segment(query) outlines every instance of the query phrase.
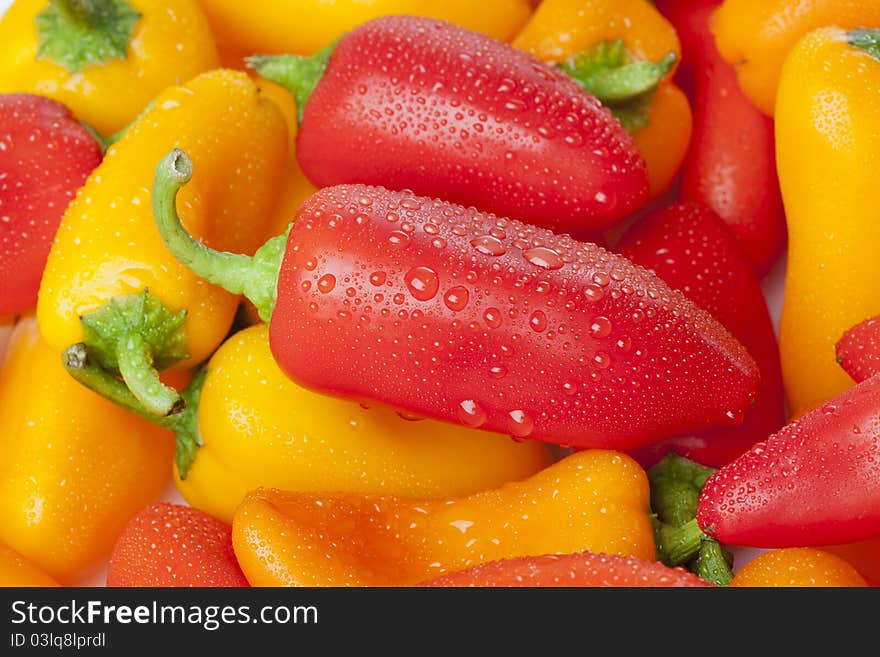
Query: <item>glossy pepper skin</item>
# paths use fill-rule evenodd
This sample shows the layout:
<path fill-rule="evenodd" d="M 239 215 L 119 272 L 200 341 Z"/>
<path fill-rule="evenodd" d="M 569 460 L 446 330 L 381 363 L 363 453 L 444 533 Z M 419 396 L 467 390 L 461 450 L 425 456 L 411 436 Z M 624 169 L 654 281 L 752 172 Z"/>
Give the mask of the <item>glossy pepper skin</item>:
<path fill-rule="evenodd" d="M 682 41 L 683 60 L 677 76 L 692 98 L 694 128 L 689 150 L 682 169 L 679 193 L 681 199 L 705 203 L 729 224 L 750 258 L 759 277 L 767 273 L 782 253 L 786 239 L 785 218 L 776 169 L 773 122 L 752 104 L 740 89 L 736 79 L 736 69 L 720 57 L 711 28 L 714 13 L 722 0 L 660 0 L 656 5 L 675 26 Z"/>
<path fill-rule="evenodd" d="M 632 557 L 583 552 L 578 554 L 561 554 L 507 559 L 482 564 L 428 581 L 422 586 L 441 587 L 709 587 L 709 583 L 680 567 L 670 568 L 659 562 L 642 560 Z"/>
<path fill-rule="evenodd" d="M 812 548 L 782 548 L 758 555 L 741 568 L 729 585 L 735 587 L 865 587 L 866 583 L 863 577 L 848 563 L 832 553 Z"/>
<path fill-rule="evenodd" d="M 317 391 L 370 404 L 376 402 L 413 414 L 528 438 L 583 447 L 633 447 L 676 432 L 739 422 L 758 386 L 758 373 L 750 356 L 719 324 L 653 275 L 604 249 L 525 224 L 438 200 L 361 185 L 325 187 L 301 205 L 288 236 L 271 239 L 253 259 L 212 251 L 193 241 L 174 215 L 174 196 L 192 172 L 185 154 L 176 150 L 158 164 L 155 187 L 156 219 L 171 251 L 202 275 L 230 289 L 244 290 L 270 322 L 270 348 L 281 369 L 297 383 Z"/>
<path fill-rule="evenodd" d="M 757 362 L 761 376 L 760 389 L 754 403 L 739 426 L 709 431 L 649 445 L 638 451 L 638 458 L 643 465 L 651 465 L 670 450 L 705 465 L 720 467 L 749 449 L 755 442 L 762 440 L 781 427 L 785 420 L 784 399 L 777 341 L 765 300 L 749 259 L 729 227 L 709 207 L 696 203 L 677 203 L 653 212 L 638 221 L 617 243 L 615 251 L 654 272 L 672 288 L 681 290 L 686 297 L 708 312 L 738 339 Z"/>
<path fill-rule="evenodd" d="M 88 175 L 100 162 L 102 157 L 101 146 L 62 104 L 48 98 L 31 94 L 0 94 L 0 218 L 0 306 L 0 318 L 13 316 L 33 309 L 46 259 L 63 212 Z"/>
<path fill-rule="evenodd" d="M 512 37 L 527 18 L 531 10 L 529 0 L 488 0 L 477 7 L 469 0 L 449 0 L 442 2 L 426 2 L 418 0 L 308 0 L 293 4 L 267 0 L 243 3 L 238 0 L 197 0 L 210 22 L 222 50 L 251 55 L 256 52 L 311 55 L 330 44 L 342 34 L 383 15 L 402 14 L 440 19 L 503 41 Z"/>
<path fill-rule="evenodd" d="M 872 377 L 795 420 L 711 476 L 702 491 L 696 518 L 705 532 L 724 543 L 758 547 L 801 547 L 853 542 L 880 536 L 880 378 Z"/>
<path fill-rule="evenodd" d="M 872 317 L 854 326 L 846 331 L 835 345 L 836 359 L 840 365 L 852 379 L 858 383 L 880 372 L 880 317 Z"/>
<path fill-rule="evenodd" d="M 51 97 L 70 107 L 75 115 L 107 137 L 129 124 L 160 91 L 218 66 L 217 55 L 210 29 L 195 0 L 52 0 L 16 0 L 0 21 L 0 92 L 29 92 Z M 82 38 L 82 24 L 86 24 L 92 41 L 88 45 Z M 105 23 L 101 22 L 107 14 L 113 16 Z"/>
<path fill-rule="evenodd" d="M 150 188 L 155 164 L 174 145 L 190 149 L 200 170 L 181 200 L 180 208 L 187 226 L 201 239 L 220 248 L 253 251 L 265 236 L 286 152 L 286 132 L 283 117 L 273 103 L 260 97 L 253 82 L 243 73 L 219 70 L 199 75 L 184 86 L 168 88 L 157 97 L 151 109 L 114 144 L 65 213 L 47 263 L 39 295 L 37 314 L 44 340 L 59 353 L 84 339 L 100 353 L 106 367 L 118 367 L 129 384 L 150 387 L 157 378 L 147 370 L 174 365 L 183 370 L 207 358 L 227 335 L 240 298 L 204 282 L 168 254 L 151 214 Z M 178 398 L 173 392 L 136 389 L 158 415 L 167 414 Z"/>
<path fill-rule="evenodd" d="M 0 543 L 0 587 L 58 587 L 59 583 L 43 571 L 34 565 L 20 554 L 6 545 Z"/>
<path fill-rule="evenodd" d="M 307 492 L 334 491 L 354 493 L 384 493 L 410 497 L 442 497 L 468 494 L 530 476 L 551 463 L 550 450 L 535 441 L 516 443 L 507 436 L 478 434 L 475 430 L 399 414 L 387 408 L 371 407 L 314 393 L 290 381 L 274 361 L 269 347 L 268 328 L 263 324 L 242 330 L 224 342 L 183 395 L 188 404 L 184 412 L 158 420 L 177 434 L 176 485 L 189 504 L 229 523 L 236 507 L 247 492 L 262 486 Z M 118 382 L 108 381 L 95 388 L 126 407 L 137 403 Z M 89 365 L 81 363 L 69 371 L 74 377 L 88 385 Z"/>
<path fill-rule="evenodd" d="M 119 530 L 134 512 L 158 499 L 170 477 L 173 442 L 169 433 L 129 414 L 70 379 L 55 351 L 41 341 L 35 319 L 26 316 L 17 323 L 11 340 L 9 356 L 0 374 L 0 408 L 14 410 L 0 415 L 0 540 L 63 584 L 72 584 L 108 557 Z"/>
<path fill-rule="evenodd" d="M 236 560 L 231 541 L 231 526 L 195 508 L 175 504 L 159 503 L 147 507 L 135 513 L 118 535 L 110 557 L 107 570 L 107 587 L 247 587 L 248 583 Z"/>
<path fill-rule="evenodd" d="M 777 100 L 776 96 L 785 59 L 799 39 L 811 31 L 826 26 L 836 26 L 845 30 L 863 26 L 874 27 L 880 25 L 880 5 L 873 1 L 855 0 L 800 0 L 794 3 L 789 0 L 725 0 L 717 14 L 714 29 L 718 48 L 725 60 L 736 67 L 740 86 L 748 98 L 767 115 L 773 116 Z"/>
<path fill-rule="evenodd" d="M 259 74 L 294 90 L 301 115 L 296 154 L 306 175 L 318 187 L 350 183 L 376 184 L 442 198 L 562 231 L 575 232 L 606 228 L 641 206 L 648 194 L 645 164 L 629 135 L 608 110 L 564 73 L 508 45 L 448 23 L 406 16 L 394 16 L 373 20 L 344 35 L 323 57 L 327 67 L 306 82 L 296 69 L 313 64 L 296 58 L 252 58 L 252 62 Z"/>
<path fill-rule="evenodd" d="M 831 552 L 842 558 L 856 569 L 865 579 L 870 586 L 880 586 L 880 535 L 872 538 L 847 544 L 823 546 L 823 550 Z"/>
<path fill-rule="evenodd" d="M 677 86 L 671 82 L 672 73 L 681 58 L 681 49 L 675 29 L 647 0 L 544 0 L 511 44 L 546 62 L 558 63 L 603 44 L 620 40 L 633 60 L 655 62 L 672 54 L 674 63 L 662 75 L 661 82 L 639 98 L 628 102 L 628 112 L 622 117 L 637 116 L 637 120 L 624 121 L 646 163 L 649 181 L 649 198 L 656 198 L 667 189 L 678 171 L 687 149 L 691 133 L 691 113 L 688 100 Z"/>
<path fill-rule="evenodd" d="M 855 324 L 880 313 L 880 298 L 872 281 L 880 280 L 880 225 L 873 220 L 876 195 L 873 171 L 880 145 L 880 56 L 849 43 L 867 39 L 877 31 L 847 33 L 835 28 L 825 28 L 808 34 L 790 53 L 781 76 L 776 113 L 777 162 L 789 229 L 788 260 L 780 328 L 780 347 L 785 387 L 791 409 L 795 414 L 826 401 L 853 385 L 851 380 L 835 360 L 835 342 Z"/>
<path fill-rule="evenodd" d="M 236 555 L 250 583 L 255 586 L 407 586 L 488 561 L 531 555 L 589 551 L 632 556 L 645 560 L 654 560 L 654 543 L 649 519 L 648 486 L 644 471 L 633 461 L 621 453 L 597 450 L 574 454 L 527 479 L 461 499 L 433 500 L 333 493 L 311 494 L 262 489 L 249 494 L 238 508 L 233 523 L 233 539 Z"/>

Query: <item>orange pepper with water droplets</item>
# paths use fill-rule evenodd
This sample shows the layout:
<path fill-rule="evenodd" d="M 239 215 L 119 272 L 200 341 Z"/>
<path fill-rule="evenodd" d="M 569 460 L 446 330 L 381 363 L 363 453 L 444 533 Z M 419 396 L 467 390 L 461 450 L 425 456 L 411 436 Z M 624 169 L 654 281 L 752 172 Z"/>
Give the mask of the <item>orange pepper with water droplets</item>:
<path fill-rule="evenodd" d="M 0 93 L 27 92 L 48 96 L 65 104 L 78 117 L 107 137 L 132 122 L 160 90 L 218 66 L 218 57 L 209 25 L 194 0 L 16 0 L 0 21 Z"/>
<path fill-rule="evenodd" d="M 252 585 L 383 586 L 410 585 L 481 563 L 515 557 L 590 551 L 632 556 L 651 561 L 656 559 L 650 516 L 648 482 L 644 471 L 629 457 L 619 452 L 596 450 L 576 453 L 524 480 L 461 498 L 433 500 L 339 493 L 316 494 L 259 489 L 249 494 L 237 509 L 233 521 L 233 545 L 241 567 Z"/>
<path fill-rule="evenodd" d="M 179 395 L 159 381 L 156 371 L 173 366 L 185 370 L 208 357 L 227 335 L 240 298 L 198 278 L 169 253 L 155 227 L 150 196 L 156 163 L 174 146 L 186 147 L 200 162 L 199 171 L 179 204 L 185 220 L 204 242 L 227 250 L 254 252 L 268 230 L 288 142 L 284 119 L 274 103 L 262 97 L 251 79 L 242 72 L 219 70 L 200 75 L 184 85 L 167 89 L 106 153 L 64 214 L 48 259 L 39 293 L 37 315 L 45 341 L 59 353 L 77 343 L 86 342 L 93 356 L 109 369 L 117 370 L 142 402 L 156 415 L 163 416 L 180 409 Z"/>
<path fill-rule="evenodd" d="M 0 462 L 0 541 L 63 584 L 77 583 L 109 556 L 116 536 L 131 515 L 159 498 L 170 478 L 173 447 L 171 434 L 113 405 L 74 381 L 66 372 L 56 351 L 42 341 L 33 316 L 18 321 L 10 341 L 8 357 L 0 374 Z"/>
<path fill-rule="evenodd" d="M 605 66 L 607 71 L 592 71 L 590 84 L 582 85 L 610 107 L 631 133 L 647 165 L 650 197 L 655 199 L 670 186 L 682 163 L 689 144 L 692 128 L 692 115 L 688 98 L 670 79 L 681 57 L 681 48 L 675 29 L 648 0 L 543 0 L 512 44 L 543 60 L 559 63 L 585 57 L 592 67 Z M 619 75 L 620 68 L 629 65 L 645 66 L 650 62 L 657 62 L 653 80 L 636 94 L 623 100 L 604 95 L 602 82 Z M 615 43 L 626 55 L 616 63 L 607 61 L 607 47 Z"/>
<path fill-rule="evenodd" d="M 841 558 L 827 551 L 811 548 L 782 548 L 760 554 L 743 566 L 728 585 L 735 587 L 864 587 L 867 583 L 852 566 Z"/>
<path fill-rule="evenodd" d="M 0 542 L 0 587 L 58 587 L 59 583 L 43 571 L 14 550 Z"/>

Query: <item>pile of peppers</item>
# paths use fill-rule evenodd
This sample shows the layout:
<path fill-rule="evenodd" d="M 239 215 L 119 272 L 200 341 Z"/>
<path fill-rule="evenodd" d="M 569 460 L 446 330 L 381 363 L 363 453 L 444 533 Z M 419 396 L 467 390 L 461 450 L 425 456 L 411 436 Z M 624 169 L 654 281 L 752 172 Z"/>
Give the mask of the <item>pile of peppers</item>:
<path fill-rule="evenodd" d="M 880 148 L 880 4 L 856 0 L 542 0 L 306 2 L 294 14 L 267 0 L 15 0 L 0 20 L 0 444 L 0 586 L 219 586 L 657 586 L 880 586 L 880 295 L 866 282 L 880 278 L 873 166 Z M 778 322 L 763 293 L 785 280 Z"/>

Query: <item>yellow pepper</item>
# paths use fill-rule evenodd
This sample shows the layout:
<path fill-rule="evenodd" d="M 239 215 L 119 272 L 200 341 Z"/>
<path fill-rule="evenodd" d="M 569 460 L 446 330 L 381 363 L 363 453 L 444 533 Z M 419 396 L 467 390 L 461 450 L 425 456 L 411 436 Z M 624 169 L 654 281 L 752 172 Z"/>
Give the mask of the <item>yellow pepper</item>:
<path fill-rule="evenodd" d="M 237 559 L 250 583 L 255 586 L 400 586 L 411 585 L 484 562 L 522 556 L 589 551 L 632 556 L 651 561 L 656 559 L 650 518 L 648 482 L 644 471 L 629 457 L 618 452 L 595 450 L 576 453 L 523 481 L 458 499 L 434 500 L 339 493 L 314 494 L 260 489 L 248 495 L 237 509 L 233 521 L 233 543 Z"/>
<path fill-rule="evenodd" d="M 160 384 L 155 371 L 171 365 L 186 369 L 210 356 L 228 332 L 240 298 L 200 279 L 169 253 L 156 229 L 149 197 L 156 165 L 171 148 L 184 147 L 197 163 L 193 180 L 177 203 L 186 224 L 206 243 L 225 250 L 253 252 L 265 238 L 289 141 L 283 119 L 275 104 L 261 97 L 252 81 L 244 73 L 220 70 L 199 75 L 184 86 L 170 88 L 158 95 L 152 107 L 110 149 L 66 211 L 48 259 L 39 294 L 37 313 L 43 338 L 58 352 L 84 340 L 106 368 L 118 369 L 129 386 L 154 414 L 165 415 L 179 407 L 177 393 Z"/>
<path fill-rule="evenodd" d="M 0 587 L 55 587 L 59 586 L 58 582 L 30 562 L 17 552 L 0 542 Z"/>
<path fill-rule="evenodd" d="M 76 116 L 106 136 L 119 130 L 131 122 L 161 90 L 218 66 L 218 57 L 208 23 L 194 0 L 16 0 L 0 21 L 0 93 L 29 92 L 49 96 L 67 105 Z"/>
<path fill-rule="evenodd" d="M 157 421 L 177 433 L 177 487 L 190 504 L 230 523 L 235 509 L 247 492 L 262 486 L 302 491 L 334 490 L 359 493 L 383 493 L 420 497 L 463 495 L 529 476 L 552 462 L 546 445 L 533 441 L 518 443 L 505 436 L 429 420 L 408 419 L 387 408 L 365 408 L 357 403 L 320 395 L 294 384 L 279 368 L 270 351 L 267 325 L 261 324 L 238 332 L 224 343 L 185 392 L 186 411 Z M 102 372 L 86 363 L 76 363 L 70 370 L 74 376 L 119 403 L 145 415 L 135 400 L 118 381 L 101 376 Z"/>
<path fill-rule="evenodd" d="M 716 13 L 714 30 L 718 48 L 725 60 L 736 67 L 739 83 L 746 96 L 765 114 L 773 117 L 780 75 L 786 56 L 800 38 L 813 30 L 828 25 L 850 30 L 861 26 L 880 27 L 880 3 L 872 0 L 726 0 Z"/>
<path fill-rule="evenodd" d="M 604 63 L 609 69 L 605 72 L 589 71 L 599 79 L 619 75 L 622 67 L 633 62 L 658 62 L 646 87 L 622 102 L 614 102 L 603 96 L 601 86 L 588 84 L 583 86 L 610 107 L 631 133 L 648 167 L 650 198 L 656 198 L 668 188 L 681 166 L 689 144 L 692 127 L 691 108 L 686 96 L 670 79 L 681 57 L 681 46 L 675 29 L 648 0 L 543 0 L 512 44 L 545 61 L 558 63 L 590 53 L 587 59 L 592 68 Z M 608 63 L 603 45 L 617 43 L 627 56 L 616 63 Z M 576 66 L 572 70 L 566 69 L 577 81 L 578 75 Z"/>
<path fill-rule="evenodd" d="M 822 28 L 803 38 L 788 55 L 780 80 L 775 123 L 778 170 L 789 231 L 788 261 L 779 340 L 786 393 L 793 413 L 798 414 L 833 397 L 854 384 L 835 359 L 835 344 L 847 328 L 880 313 L 880 294 L 876 293 L 880 272 L 880 224 L 877 220 L 876 170 L 880 161 L 880 52 L 877 48 L 878 30 L 856 30 L 848 33 L 838 28 Z"/>
<path fill-rule="evenodd" d="M 511 38 L 526 20 L 531 10 L 529 0 L 485 0 L 477 4 L 469 0 L 445 0 L 441 2 L 427 2 L 416 0 L 306 0 L 293 4 L 273 0 L 252 0 L 248 3 L 237 0 L 198 0 L 214 31 L 221 49 L 239 55 L 262 53 L 285 53 L 310 55 L 325 47 L 356 26 L 384 15 L 404 14 L 437 18 L 504 40 Z"/>
<path fill-rule="evenodd" d="M 173 443 L 169 433 L 117 407 L 77 383 L 67 374 L 56 352 L 41 340 L 34 317 L 25 317 L 16 326 L 10 343 L 8 359 L 0 374 L 0 462 L 0 540 L 61 583 L 75 583 L 109 556 L 117 534 L 133 513 L 158 499 L 170 477 Z"/>

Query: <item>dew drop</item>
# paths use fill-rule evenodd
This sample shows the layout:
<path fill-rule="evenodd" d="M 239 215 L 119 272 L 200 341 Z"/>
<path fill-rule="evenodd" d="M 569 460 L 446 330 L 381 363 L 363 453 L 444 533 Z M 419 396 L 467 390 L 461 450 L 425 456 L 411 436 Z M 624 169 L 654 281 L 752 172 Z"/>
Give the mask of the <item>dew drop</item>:
<path fill-rule="evenodd" d="M 508 373 L 508 369 L 504 366 L 499 365 L 491 367 L 489 371 L 491 377 L 496 379 L 500 379 L 504 377 Z"/>
<path fill-rule="evenodd" d="M 461 402 L 457 409 L 457 416 L 460 422 L 471 427 L 478 427 L 485 423 L 487 416 L 486 412 L 473 400 L 469 399 Z"/>
<path fill-rule="evenodd" d="M 419 301 L 427 301 L 433 298 L 437 294 L 439 287 L 439 279 L 435 271 L 427 267 L 418 266 L 409 270 L 405 276 L 404 280 L 412 296 Z"/>
<path fill-rule="evenodd" d="M 532 433 L 534 426 L 532 419 L 522 410 L 517 409 L 509 412 L 507 426 L 511 434 L 520 438 L 525 437 Z"/>
<path fill-rule="evenodd" d="M 386 282 L 387 276 L 384 271 L 376 271 L 371 273 L 369 279 L 371 284 L 375 286 L 381 286 Z"/>
<path fill-rule="evenodd" d="M 495 236 L 489 235 L 482 235 L 471 240 L 471 244 L 476 250 L 485 255 L 496 256 L 501 256 L 506 252 L 506 248 L 503 242 Z"/>
<path fill-rule="evenodd" d="M 335 287 L 336 283 L 336 279 L 334 275 L 330 274 L 326 274 L 320 278 L 317 283 L 317 287 L 321 293 L 326 294 L 332 291 Z"/>
<path fill-rule="evenodd" d="M 533 265 L 550 270 L 556 270 L 561 268 L 565 264 L 559 253 L 547 247 L 534 247 L 527 250 L 523 253 L 524 258 Z"/>
<path fill-rule="evenodd" d="M 603 316 L 595 317 L 589 327 L 589 331 L 592 338 L 603 338 L 608 336 L 612 330 L 612 325 L 609 319 Z"/>
<path fill-rule="evenodd" d="M 444 303 L 450 310 L 457 311 L 461 311 L 467 306 L 469 299 L 469 293 L 466 287 L 460 286 L 456 286 L 449 289 L 444 296 Z"/>
<path fill-rule="evenodd" d="M 531 329 L 537 332 L 541 332 L 545 330 L 547 325 L 547 321 L 546 314 L 540 310 L 536 310 L 531 316 L 529 320 L 529 325 Z"/>
<path fill-rule="evenodd" d="M 395 231 L 389 234 L 388 240 L 393 246 L 400 247 L 405 247 L 409 245 L 411 238 L 409 234 L 403 231 Z"/>
<path fill-rule="evenodd" d="M 595 302 L 601 300 L 604 296 L 604 291 L 599 285 L 590 283 L 586 286 L 583 291 L 586 298 L 591 302 Z"/>
<path fill-rule="evenodd" d="M 487 325 L 491 328 L 499 328 L 502 323 L 502 312 L 497 308 L 491 307 L 484 310 L 483 317 Z"/>

